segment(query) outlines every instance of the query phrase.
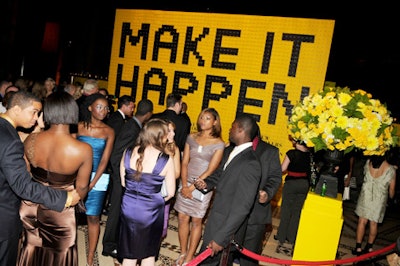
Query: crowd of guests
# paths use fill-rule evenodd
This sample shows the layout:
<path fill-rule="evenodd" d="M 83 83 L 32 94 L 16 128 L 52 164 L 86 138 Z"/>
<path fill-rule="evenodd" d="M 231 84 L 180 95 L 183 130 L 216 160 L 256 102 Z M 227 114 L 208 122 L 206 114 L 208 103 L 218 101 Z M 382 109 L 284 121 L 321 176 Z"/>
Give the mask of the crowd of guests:
<path fill-rule="evenodd" d="M 0 168 L 0 210 L 3 214 L 0 232 L 0 265 L 78 265 L 78 255 L 76 243 L 76 222 L 78 213 L 84 213 L 87 219 L 88 237 L 87 265 L 93 265 L 98 242 L 103 241 L 103 255 L 113 257 L 116 264 L 129 265 L 155 265 L 162 240 L 166 237 L 171 207 L 178 213 L 178 236 L 181 251 L 175 262 L 175 266 L 184 266 L 194 259 L 202 238 L 200 252 L 211 248 L 212 254 L 201 265 L 231 264 L 237 258 L 241 265 L 256 266 L 258 262 L 235 252 L 226 252 L 232 240 L 261 255 L 267 225 L 272 223 L 271 201 L 282 185 L 282 175 L 286 175 L 282 193 L 281 218 L 277 233 L 278 253 L 285 242 L 294 247 L 302 208 L 310 186 L 309 180 L 312 150 L 305 143 L 293 141 L 293 149 L 288 151 L 281 163 L 278 148 L 263 141 L 259 126 L 253 116 L 239 113 L 231 124 L 228 141 L 222 139 L 221 117 L 215 108 L 204 108 L 193 124 L 186 112 L 188 107 L 179 94 L 171 93 L 166 96 L 164 112 L 154 113 L 152 100 L 142 99 L 136 104 L 132 96 L 122 95 L 116 100 L 117 107 L 114 112 L 113 101 L 105 88 L 100 88 L 95 79 L 88 79 L 82 84 L 64 84 L 58 87 L 52 77 L 22 87 L 8 81 L 0 81 L 1 114 L 0 121 Z M 354 255 L 372 251 L 377 232 L 377 224 L 382 223 L 388 198 L 393 198 L 395 193 L 396 167 L 382 156 L 368 158 L 364 167 L 364 178 L 355 212 L 359 217 Z M 105 207 L 108 215 L 104 238 L 100 240 L 100 218 Z M 363 250 L 361 244 L 369 222 L 369 235 Z M 351 170 L 346 168 L 345 172 L 351 175 Z"/>

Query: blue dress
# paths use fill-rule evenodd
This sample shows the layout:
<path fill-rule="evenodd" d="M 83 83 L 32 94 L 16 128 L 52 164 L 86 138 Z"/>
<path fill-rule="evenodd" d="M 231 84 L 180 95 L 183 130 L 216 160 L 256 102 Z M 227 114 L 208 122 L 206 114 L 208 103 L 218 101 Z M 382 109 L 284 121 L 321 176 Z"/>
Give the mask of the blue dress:
<path fill-rule="evenodd" d="M 86 210 L 86 215 L 93 216 L 97 216 L 101 215 L 109 181 L 109 174 L 103 173 L 93 189 L 89 191 L 87 197 L 85 201 Z M 77 139 L 90 145 L 91 145 L 93 152 L 93 164 L 92 169 L 91 180 L 93 179 L 97 169 L 102 157 L 106 144 L 106 140 L 104 139 L 87 136 L 78 135 Z"/>
<path fill-rule="evenodd" d="M 128 149 L 124 157 L 125 173 L 125 190 L 122 198 L 120 220 L 120 230 L 118 250 L 118 255 L 120 259 L 141 259 L 153 256 L 157 256 L 159 251 L 164 220 L 164 211 L 165 201 L 160 192 L 163 181 L 165 177 L 159 175 L 164 168 L 168 160 L 169 156 L 165 154 L 160 156 L 154 168 L 152 173 L 142 173 L 139 181 L 134 180 L 134 175 L 136 171 L 130 167 L 130 160 L 133 149 Z"/>

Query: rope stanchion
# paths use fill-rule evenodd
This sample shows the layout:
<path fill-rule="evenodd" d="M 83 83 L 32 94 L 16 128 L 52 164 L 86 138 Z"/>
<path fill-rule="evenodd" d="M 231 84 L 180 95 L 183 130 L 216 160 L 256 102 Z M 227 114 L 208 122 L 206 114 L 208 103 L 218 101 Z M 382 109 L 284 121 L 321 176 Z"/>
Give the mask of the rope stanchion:
<path fill-rule="evenodd" d="M 243 254 L 255 260 L 273 263 L 277 264 L 294 265 L 292 264 L 299 265 L 335 265 L 346 264 L 370 258 L 393 250 L 396 244 L 394 243 L 384 248 L 356 257 L 345 259 L 339 260 L 317 261 L 311 261 L 289 260 L 284 260 L 278 259 L 262 256 L 242 247 L 236 242 L 232 240 L 232 244 Z"/>
<path fill-rule="evenodd" d="M 287 260 L 268 257 L 257 254 L 245 248 L 240 245 L 234 240 L 231 242 L 239 252 L 246 256 L 255 260 L 260 261 L 276 264 L 285 265 L 339 265 L 352 263 L 360 261 L 374 257 L 378 255 L 386 253 L 395 249 L 396 243 L 390 245 L 381 249 L 365 254 L 355 257 L 344 259 L 338 260 L 316 261 Z M 196 266 L 204 260 L 211 255 L 212 251 L 209 247 L 205 250 L 188 263 L 187 266 Z"/>

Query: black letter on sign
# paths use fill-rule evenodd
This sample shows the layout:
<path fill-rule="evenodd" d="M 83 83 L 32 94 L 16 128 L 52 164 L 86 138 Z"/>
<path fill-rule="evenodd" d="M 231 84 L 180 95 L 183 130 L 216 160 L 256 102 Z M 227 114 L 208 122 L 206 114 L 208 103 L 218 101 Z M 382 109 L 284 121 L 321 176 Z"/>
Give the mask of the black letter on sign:
<path fill-rule="evenodd" d="M 276 118 L 279 104 L 279 100 L 282 99 L 283 101 L 283 106 L 285 109 L 285 114 L 288 118 L 289 119 L 292 113 L 292 110 L 294 106 L 291 103 L 287 98 L 288 98 L 288 94 L 285 90 L 285 84 L 283 84 L 275 83 L 274 86 L 271 103 L 269 116 L 268 120 L 268 124 L 274 125 L 276 121 Z M 302 87 L 301 94 L 300 98 L 301 97 L 300 101 L 309 94 L 309 87 Z"/>
<path fill-rule="evenodd" d="M 236 67 L 236 63 L 222 62 L 219 61 L 219 58 L 220 54 L 237 55 L 238 53 L 238 49 L 236 48 L 227 48 L 221 47 L 222 41 L 222 37 L 225 36 L 229 36 L 240 37 L 241 32 L 238 30 L 232 30 L 218 29 L 216 35 L 213 54 L 212 67 L 217 68 L 228 69 L 232 69 L 233 71 Z"/>
<path fill-rule="evenodd" d="M 284 34 L 283 33 L 282 40 L 286 40 L 293 41 L 292 55 L 291 56 L 289 69 L 288 74 L 288 76 L 293 77 L 295 77 L 300 54 L 300 49 L 302 41 L 303 42 L 313 43 L 314 41 L 314 36 L 312 35 L 291 34 L 290 34 Z"/>
<path fill-rule="evenodd" d="M 261 73 L 266 74 L 268 74 L 270 63 L 272 50 L 274 38 L 274 33 L 270 32 L 268 32 L 265 44 L 264 53 L 263 57 Z"/>
<path fill-rule="evenodd" d="M 173 93 L 175 93 L 183 95 L 187 95 L 189 91 L 191 93 L 192 93 L 197 90 L 198 90 L 198 81 L 194 75 L 192 74 L 194 73 L 177 71 L 175 73 L 173 85 Z M 187 79 L 190 84 L 187 88 L 181 88 L 179 87 L 181 78 L 182 79 Z"/>
<path fill-rule="evenodd" d="M 204 92 L 203 102 L 202 105 L 202 109 L 207 108 L 209 105 L 209 101 L 212 100 L 219 101 L 221 97 L 226 99 L 226 98 L 231 95 L 232 91 L 232 86 L 226 78 L 227 77 L 215 76 L 207 75 L 206 80 Z M 226 89 L 219 94 L 215 94 L 211 93 L 212 85 L 214 83 L 220 83 L 223 88 L 225 88 Z"/>
<path fill-rule="evenodd" d="M 155 38 L 154 43 L 152 60 L 154 61 L 158 61 L 158 56 L 159 50 L 160 48 L 164 48 L 171 49 L 170 62 L 171 63 L 175 63 L 176 61 L 177 52 L 178 46 L 179 33 L 172 27 L 174 26 L 163 25 L 161 29 L 155 33 Z M 161 37 L 165 32 L 169 32 L 172 37 L 172 41 L 170 42 L 161 42 Z"/>
<path fill-rule="evenodd" d="M 143 90 L 143 94 L 142 98 L 147 100 L 147 95 L 148 91 L 152 90 L 153 91 L 159 91 L 160 93 L 158 104 L 160 105 L 164 105 L 165 95 L 166 93 L 167 77 L 163 71 L 161 70 L 163 69 L 155 68 L 151 68 L 149 72 L 145 74 L 144 79 Z M 150 84 L 150 80 L 154 80 L 156 75 L 159 77 L 159 81 L 161 81 L 157 84 Z"/>
<path fill-rule="evenodd" d="M 236 114 L 239 114 L 244 113 L 244 106 L 247 105 L 262 107 L 263 103 L 263 101 L 258 99 L 246 98 L 246 93 L 248 88 L 258 88 L 265 89 L 266 85 L 266 82 L 262 82 L 249 80 L 242 80 L 241 82 L 240 89 Z M 258 123 L 260 120 L 260 115 L 252 114 L 251 114 L 256 120 Z"/>
<path fill-rule="evenodd" d="M 120 88 L 123 87 L 127 87 L 132 89 L 131 92 L 131 96 L 132 96 L 134 100 L 136 100 L 137 88 L 139 72 L 139 66 L 134 66 L 132 81 L 126 81 L 122 80 L 123 66 L 122 64 L 118 64 L 117 69 L 117 73 L 115 89 L 115 93 L 114 93 L 117 98 L 120 96 Z"/>
<path fill-rule="evenodd" d="M 193 27 L 187 27 L 184 49 L 182 61 L 182 64 L 188 64 L 189 58 L 189 53 L 192 51 L 198 61 L 198 66 L 204 66 L 205 64 L 205 60 L 204 62 L 203 58 L 197 50 L 198 41 L 199 42 L 209 34 L 209 28 L 203 28 L 203 33 L 197 37 L 196 37 L 194 41 L 192 41 L 192 39 Z"/>
<path fill-rule="evenodd" d="M 133 45 L 135 46 L 139 41 L 142 36 L 143 40 L 141 54 L 141 59 L 144 60 L 146 59 L 146 56 L 148 44 L 148 40 L 150 24 L 142 24 L 142 28 L 138 32 L 138 36 L 132 36 L 132 31 L 130 28 L 130 23 L 123 23 L 122 27 L 120 44 L 120 48 L 119 57 L 123 58 L 124 56 L 126 40 L 126 37 L 129 37 L 128 41 Z"/>

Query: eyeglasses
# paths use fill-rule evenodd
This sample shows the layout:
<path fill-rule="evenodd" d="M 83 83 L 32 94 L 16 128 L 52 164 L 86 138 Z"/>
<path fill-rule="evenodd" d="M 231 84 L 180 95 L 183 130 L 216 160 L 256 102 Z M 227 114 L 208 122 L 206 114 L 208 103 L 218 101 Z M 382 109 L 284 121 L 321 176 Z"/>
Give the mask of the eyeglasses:
<path fill-rule="evenodd" d="M 99 112 L 100 111 L 106 110 L 107 112 L 111 109 L 107 106 L 105 106 L 98 104 L 97 106 L 96 104 L 96 108 Z"/>

